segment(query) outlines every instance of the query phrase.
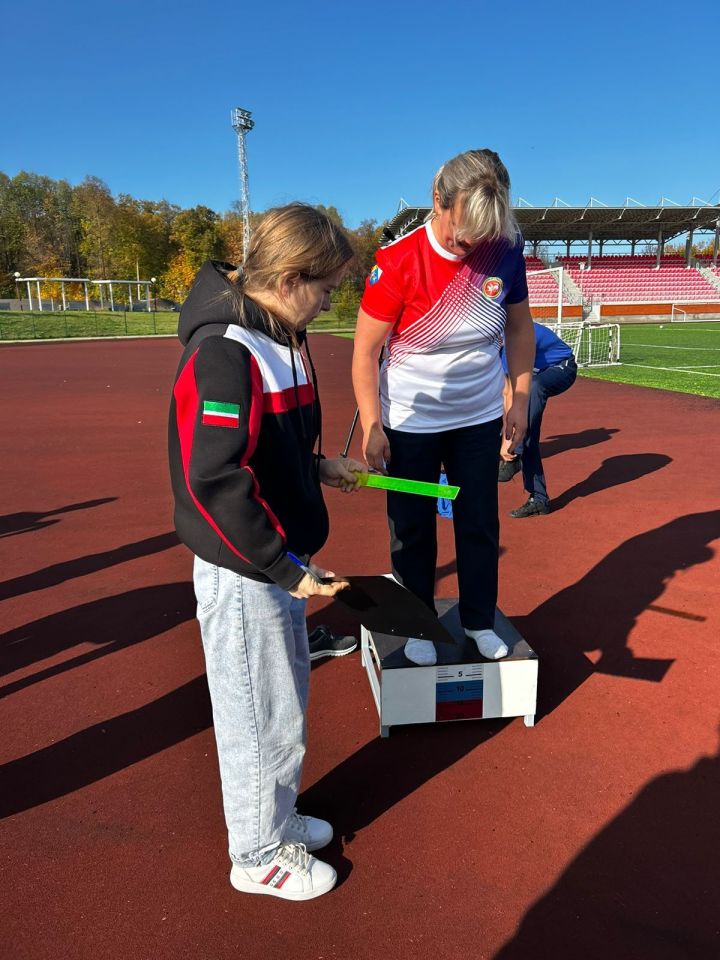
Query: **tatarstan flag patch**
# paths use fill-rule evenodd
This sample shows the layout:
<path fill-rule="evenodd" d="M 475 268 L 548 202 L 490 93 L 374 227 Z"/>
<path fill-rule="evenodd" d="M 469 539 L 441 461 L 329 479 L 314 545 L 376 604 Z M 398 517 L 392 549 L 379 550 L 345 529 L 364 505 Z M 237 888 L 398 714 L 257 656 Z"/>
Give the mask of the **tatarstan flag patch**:
<path fill-rule="evenodd" d="M 203 401 L 202 425 L 206 425 L 235 428 L 239 427 L 239 418 L 240 408 L 239 404 L 214 401 Z"/>

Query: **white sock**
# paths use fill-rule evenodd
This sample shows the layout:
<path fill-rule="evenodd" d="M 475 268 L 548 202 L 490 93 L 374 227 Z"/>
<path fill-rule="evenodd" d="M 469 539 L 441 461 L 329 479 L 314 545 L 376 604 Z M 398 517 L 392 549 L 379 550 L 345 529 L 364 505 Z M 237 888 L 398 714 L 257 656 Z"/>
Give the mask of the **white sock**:
<path fill-rule="evenodd" d="M 437 656 L 434 644 L 432 641 L 414 638 L 408 638 L 404 649 L 405 657 L 416 665 L 427 666 L 435 665 L 437 661 Z"/>
<path fill-rule="evenodd" d="M 492 629 L 474 630 L 465 628 L 466 635 L 475 641 L 479 652 L 482 656 L 488 659 L 495 660 L 505 657 L 509 653 L 507 645 L 497 635 Z"/>

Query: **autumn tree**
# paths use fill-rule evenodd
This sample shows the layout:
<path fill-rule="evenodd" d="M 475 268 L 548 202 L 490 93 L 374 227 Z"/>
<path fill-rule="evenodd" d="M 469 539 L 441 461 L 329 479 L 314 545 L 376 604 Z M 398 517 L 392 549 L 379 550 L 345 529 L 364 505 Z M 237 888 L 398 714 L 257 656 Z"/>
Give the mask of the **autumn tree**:
<path fill-rule="evenodd" d="M 81 233 L 80 250 L 85 271 L 88 275 L 105 279 L 111 278 L 114 267 L 112 255 L 112 239 L 116 224 L 116 205 L 108 186 L 98 178 L 89 176 L 74 190 L 73 199 L 75 212 L 80 224 Z"/>

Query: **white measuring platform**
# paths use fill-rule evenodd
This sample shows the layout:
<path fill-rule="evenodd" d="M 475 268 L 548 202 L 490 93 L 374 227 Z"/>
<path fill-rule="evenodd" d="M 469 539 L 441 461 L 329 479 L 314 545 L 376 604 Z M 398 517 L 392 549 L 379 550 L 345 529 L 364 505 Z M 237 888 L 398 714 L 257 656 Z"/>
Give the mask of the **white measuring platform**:
<path fill-rule="evenodd" d="M 403 654 L 406 638 L 361 629 L 361 660 L 366 670 L 379 716 L 381 737 L 388 737 L 390 726 L 420 723 L 523 716 L 526 727 L 534 725 L 537 695 L 538 657 L 498 608 L 494 628 L 509 648 L 509 655 L 501 660 L 486 660 L 478 652 L 474 642 L 465 637 L 460 623 L 457 599 L 435 601 L 440 620 L 458 644 L 436 643 L 437 666 L 414 666 Z"/>

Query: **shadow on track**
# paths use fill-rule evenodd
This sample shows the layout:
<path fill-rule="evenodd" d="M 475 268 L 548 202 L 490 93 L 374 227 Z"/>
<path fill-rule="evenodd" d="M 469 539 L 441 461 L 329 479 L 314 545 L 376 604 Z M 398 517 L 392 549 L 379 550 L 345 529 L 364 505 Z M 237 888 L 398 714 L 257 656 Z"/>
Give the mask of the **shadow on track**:
<path fill-rule="evenodd" d="M 468 721 L 454 724 L 451 737 L 445 724 L 432 724 L 393 728 L 388 739 L 375 738 L 339 764 L 304 792 L 297 803 L 300 808 L 313 811 L 313 815 L 330 818 L 335 828 L 335 839 L 330 849 L 340 877 L 344 879 L 342 864 L 337 867 L 344 845 L 351 842 L 356 833 L 423 786 L 427 782 L 456 763 L 496 735 L 512 722 L 512 718 L 505 720 Z"/>
<path fill-rule="evenodd" d="M 632 482 L 663 468 L 672 462 L 672 458 L 663 454 L 644 453 L 621 455 L 604 460 L 601 466 L 588 477 L 552 500 L 552 509 L 555 513 L 577 499 L 589 496 L 614 486 Z"/>
<path fill-rule="evenodd" d="M 9 816 L 65 795 L 86 786 L 170 747 L 208 728 L 213 723 L 206 678 L 204 674 L 173 691 L 142 707 L 100 722 L 51 745 L 0 766 L 0 818 Z"/>
<path fill-rule="evenodd" d="M 542 459 L 545 460 L 553 456 L 569 450 L 580 449 L 595 445 L 612 439 L 612 435 L 619 432 L 619 428 L 601 428 L 591 428 L 571 434 L 555 435 L 541 440 L 540 445 Z"/>
<path fill-rule="evenodd" d="M 637 960 L 642 957 L 657 960 L 700 960 L 720 956 L 717 890 L 717 854 L 720 849 L 720 818 L 714 814 L 720 809 L 720 755 L 702 758 L 691 770 L 668 773 L 648 783 L 633 802 L 589 843 L 547 894 L 528 911 L 514 937 L 494 956 L 494 960 L 555 960 L 559 958 L 583 958 L 587 960 Z"/>
<path fill-rule="evenodd" d="M 50 525 L 60 522 L 56 519 L 45 519 L 55 517 L 60 514 L 91 508 L 115 501 L 117 497 L 107 497 L 68 505 L 52 510 L 40 512 L 20 512 L 0 517 L 0 538 L 8 537 L 39 530 Z"/>
<path fill-rule="evenodd" d="M 195 603 L 191 585 L 183 582 L 141 588 L 74 607 L 39 619 L 0 636 L 0 675 L 8 674 L 81 644 L 94 644 L 97 648 L 19 679 L 0 688 L 0 698 L 39 682 L 156 636 L 195 616 Z"/>
<path fill-rule="evenodd" d="M 71 579 L 93 573 L 111 566 L 169 549 L 180 544 L 175 532 L 169 532 L 105 551 L 58 563 L 28 574 L 4 581 L 0 583 L 0 601 L 57 585 Z"/>
<path fill-rule="evenodd" d="M 720 536 L 720 511 L 708 511 L 683 516 L 627 540 L 610 553 L 577 582 L 554 595 L 525 617 L 513 617 L 513 623 L 541 658 L 542 682 L 539 687 L 539 716 L 551 712 L 595 671 L 641 680 L 661 682 L 673 660 L 634 657 L 627 645 L 628 638 L 640 615 L 662 595 L 666 584 L 677 572 L 712 559 L 715 551 L 708 545 Z M 594 667 L 585 655 L 585 651 L 601 650 L 601 657 Z"/>
<path fill-rule="evenodd" d="M 0 766 L 0 818 L 11 816 L 89 785 L 205 730 L 213 724 L 206 676 L 202 674 L 179 688 L 135 710 L 109 718 L 55 743 Z M 177 583 L 142 589 L 89 604 L 40 620 L 24 629 L 38 656 L 48 656 L 72 644 L 55 635 L 65 631 L 73 638 L 72 643 L 103 640 L 103 647 L 12 684 L 15 689 L 159 634 L 195 616 L 195 599 L 191 583 Z M 318 622 L 334 621 L 334 629 L 342 629 L 338 620 L 324 615 L 330 611 L 320 610 Z M 30 650 L 23 654 L 12 652 L 17 661 L 28 660 Z M 14 641 L 23 642 L 23 637 L 13 630 Z M 321 667 L 325 661 L 318 661 L 313 667 Z"/>

